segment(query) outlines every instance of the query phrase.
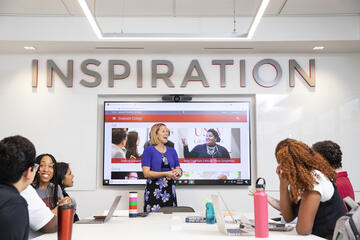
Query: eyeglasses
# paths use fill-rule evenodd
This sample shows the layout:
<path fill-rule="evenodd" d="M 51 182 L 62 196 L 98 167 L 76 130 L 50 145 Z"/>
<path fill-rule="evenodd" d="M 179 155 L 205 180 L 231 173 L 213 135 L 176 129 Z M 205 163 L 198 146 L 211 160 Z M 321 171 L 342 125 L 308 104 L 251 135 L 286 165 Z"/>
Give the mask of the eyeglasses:
<path fill-rule="evenodd" d="M 35 163 L 34 164 L 31 169 L 31 171 L 35 171 L 36 172 L 39 168 L 39 164 Z"/>

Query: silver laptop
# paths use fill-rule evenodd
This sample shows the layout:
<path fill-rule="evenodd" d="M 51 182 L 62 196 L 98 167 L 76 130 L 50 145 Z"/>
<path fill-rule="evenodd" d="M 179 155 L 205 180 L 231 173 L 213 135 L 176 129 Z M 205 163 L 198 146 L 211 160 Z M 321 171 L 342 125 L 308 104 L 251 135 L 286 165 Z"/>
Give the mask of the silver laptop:
<path fill-rule="evenodd" d="M 222 233 L 229 236 L 236 236 L 247 235 L 251 235 L 250 233 L 244 230 L 239 228 L 240 227 L 234 228 L 226 228 L 225 223 L 224 217 L 223 213 L 221 209 L 220 200 L 218 195 L 211 195 L 211 196 L 213 203 L 218 230 Z"/>
<path fill-rule="evenodd" d="M 121 198 L 121 196 L 116 196 L 116 197 L 113 202 L 110 209 L 109 209 L 108 213 L 106 217 L 102 216 L 95 217 L 95 219 L 84 219 L 80 220 L 75 224 L 102 224 L 108 222 L 111 218 Z"/>

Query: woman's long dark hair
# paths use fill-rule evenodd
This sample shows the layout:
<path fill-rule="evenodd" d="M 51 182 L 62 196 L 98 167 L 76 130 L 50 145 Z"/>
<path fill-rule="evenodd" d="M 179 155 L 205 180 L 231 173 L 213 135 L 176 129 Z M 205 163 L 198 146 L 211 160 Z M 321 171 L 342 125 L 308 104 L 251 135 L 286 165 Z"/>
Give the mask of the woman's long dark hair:
<path fill-rule="evenodd" d="M 138 138 L 138 133 L 135 131 L 132 131 L 128 132 L 128 133 L 126 145 L 125 147 L 127 151 L 126 153 L 126 157 L 129 158 L 130 158 L 131 155 L 137 158 L 139 158 L 141 157 L 137 151 L 137 145 L 136 145 Z"/>
<path fill-rule="evenodd" d="M 63 181 L 67 172 L 69 168 L 69 164 L 64 162 L 58 162 L 56 165 L 57 172 L 56 179 L 57 177 L 57 181 L 63 192 L 64 192 L 64 190 L 65 186 L 64 186 L 62 181 Z"/>
<path fill-rule="evenodd" d="M 49 181 L 54 184 L 54 188 L 51 190 L 54 192 L 50 193 L 53 197 L 55 205 L 57 204 L 58 200 L 58 190 L 57 192 L 58 186 L 57 175 L 57 171 L 56 160 L 54 156 L 48 153 L 44 153 L 46 154 L 42 154 L 36 157 L 35 162 L 36 163 L 40 165 L 41 159 L 46 156 L 50 157 L 51 158 L 54 165 L 53 170 L 54 168 L 54 171 L 52 179 Z M 35 188 L 35 189 L 39 188 L 40 184 L 40 180 L 39 169 L 36 175 L 34 180 L 33 185 Z"/>

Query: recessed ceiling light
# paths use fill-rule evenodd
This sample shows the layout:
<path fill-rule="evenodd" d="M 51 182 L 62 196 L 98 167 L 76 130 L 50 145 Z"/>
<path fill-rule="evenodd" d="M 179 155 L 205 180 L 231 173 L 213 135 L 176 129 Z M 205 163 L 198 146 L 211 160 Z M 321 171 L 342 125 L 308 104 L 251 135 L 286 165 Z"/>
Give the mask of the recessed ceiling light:
<path fill-rule="evenodd" d="M 27 50 L 35 50 L 37 49 L 33 46 L 24 46 L 24 49 Z"/>
<path fill-rule="evenodd" d="M 316 46 L 312 49 L 315 50 L 322 50 L 326 47 L 322 46 Z"/>

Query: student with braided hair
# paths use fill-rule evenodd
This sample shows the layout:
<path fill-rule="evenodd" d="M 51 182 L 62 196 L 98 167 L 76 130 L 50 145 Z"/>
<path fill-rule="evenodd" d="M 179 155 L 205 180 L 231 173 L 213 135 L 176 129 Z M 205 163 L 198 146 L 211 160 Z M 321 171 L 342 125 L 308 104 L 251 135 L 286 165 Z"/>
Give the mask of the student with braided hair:
<path fill-rule="evenodd" d="M 298 234 L 303 235 L 312 234 L 329 239 L 331 239 L 337 219 L 345 214 L 345 211 L 342 199 L 333 181 L 336 181 L 336 173 L 326 160 L 318 153 L 314 151 L 303 142 L 292 139 L 285 139 L 279 143 L 276 149 L 275 154 L 278 164 L 276 171 L 279 177 L 280 183 L 280 210 L 286 222 L 289 222 L 298 217 L 296 228 Z"/>

